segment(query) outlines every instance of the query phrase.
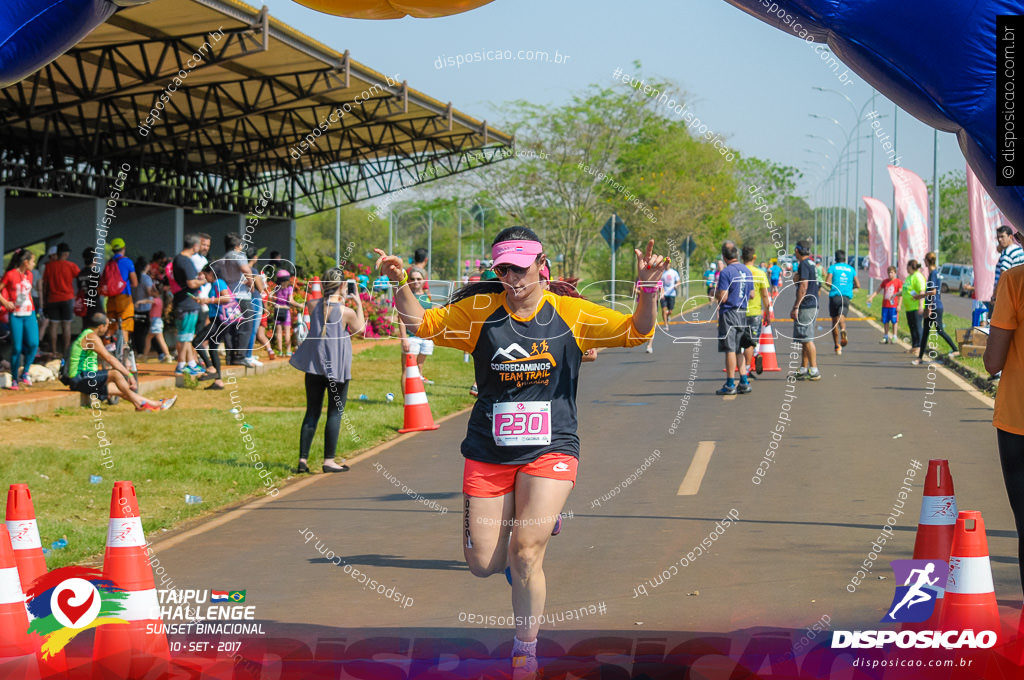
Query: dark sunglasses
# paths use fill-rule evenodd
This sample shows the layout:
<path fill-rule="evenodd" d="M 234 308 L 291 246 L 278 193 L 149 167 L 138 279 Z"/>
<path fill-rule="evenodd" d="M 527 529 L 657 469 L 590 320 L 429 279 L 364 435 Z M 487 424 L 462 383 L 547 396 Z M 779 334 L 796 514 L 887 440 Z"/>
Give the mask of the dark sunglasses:
<path fill-rule="evenodd" d="M 529 270 L 529 266 L 525 268 L 510 264 L 500 264 L 492 267 L 492 271 L 499 277 L 504 277 L 510 272 L 519 275 L 524 275 Z"/>

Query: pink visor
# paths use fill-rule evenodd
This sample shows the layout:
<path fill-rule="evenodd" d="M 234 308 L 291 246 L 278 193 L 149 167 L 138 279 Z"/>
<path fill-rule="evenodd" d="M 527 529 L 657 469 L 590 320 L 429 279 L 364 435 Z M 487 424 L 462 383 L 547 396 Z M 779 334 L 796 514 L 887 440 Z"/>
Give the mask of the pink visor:
<path fill-rule="evenodd" d="M 510 240 L 495 244 L 492 249 L 493 266 L 504 264 L 509 264 L 524 268 L 530 267 L 543 249 L 540 242 L 528 240 Z"/>

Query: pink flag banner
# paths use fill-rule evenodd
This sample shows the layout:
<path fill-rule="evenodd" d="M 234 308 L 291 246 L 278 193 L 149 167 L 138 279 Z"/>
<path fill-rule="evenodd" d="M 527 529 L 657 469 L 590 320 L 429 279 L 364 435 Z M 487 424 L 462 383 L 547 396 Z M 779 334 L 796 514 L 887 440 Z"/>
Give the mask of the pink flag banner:
<path fill-rule="evenodd" d="M 992 200 L 968 165 L 966 174 L 969 208 L 973 264 L 975 283 L 975 290 L 972 297 L 976 300 L 987 301 L 992 297 L 995 278 L 995 270 L 999 255 L 996 246 L 996 229 L 1001 225 L 1012 226 Z"/>
<path fill-rule="evenodd" d="M 878 280 L 883 280 L 887 278 L 887 271 L 891 255 L 891 215 L 886 205 L 877 199 L 865 196 L 863 197 L 867 210 L 867 219 L 869 258 L 868 276 Z"/>
<path fill-rule="evenodd" d="M 898 271 L 901 278 L 906 276 L 906 262 L 911 258 L 923 263 L 924 257 L 929 250 L 928 197 L 926 186 L 919 176 L 905 168 L 889 165 L 888 169 L 895 191 L 895 206 L 898 229 Z"/>

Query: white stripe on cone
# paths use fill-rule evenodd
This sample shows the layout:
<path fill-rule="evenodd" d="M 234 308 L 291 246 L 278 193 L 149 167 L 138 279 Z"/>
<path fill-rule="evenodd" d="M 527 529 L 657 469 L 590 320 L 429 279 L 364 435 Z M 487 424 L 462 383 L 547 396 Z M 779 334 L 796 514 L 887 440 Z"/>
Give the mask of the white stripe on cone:
<path fill-rule="evenodd" d="M 10 535 L 12 545 L 14 550 L 18 550 L 42 548 L 36 520 L 32 519 L 30 520 L 10 520 L 6 521 L 6 526 Z"/>
<path fill-rule="evenodd" d="M 124 611 L 116 616 L 129 621 L 154 620 L 160 620 L 160 608 L 156 590 L 150 589 L 141 591 L 127 591 L 128 596 L 123 602 L 125 607 Z"/>
<path fill-rule="evenodd" d="M 418 392 L 410 392 L 405 395 L 405 399 L 404 403 L 407 406 L 427 404 L 428 402 L 426 392 L 420 391 Z"/>
<path fill-rule="evenodd" d="M 25 598 L 16 567 L 4 568 L 0 570 L 0 605 L 7 604 L 21 604 L 25 602 Z"/>
<path fill-rule="evenodd" d="M 946 593 L 971 594 L 981 594 L 994 593 L 994 589 L 989 557 L 954 557 L 950 557 L 950 568 L 946 588 Z"/>
<path fill-rule="evenodd" d="M 924 496 L 920 515 L 919 524 L 924 525 L 955 525 L 958 514 L 955 496 Z"/>
<path fill-rule="evenodd" d="M 141 517 L 127 517 L 125 518 L 111 518 L 108 527 L 107 547 L 140 547 L 145 546 L 145 541 Z"/>
<path fill-rule="evenodd" d="M 420 378 L 421 376 L 417 366 L 414 365 L 406 367 L 404 376 L 406 379 L 411 378 Z"/>

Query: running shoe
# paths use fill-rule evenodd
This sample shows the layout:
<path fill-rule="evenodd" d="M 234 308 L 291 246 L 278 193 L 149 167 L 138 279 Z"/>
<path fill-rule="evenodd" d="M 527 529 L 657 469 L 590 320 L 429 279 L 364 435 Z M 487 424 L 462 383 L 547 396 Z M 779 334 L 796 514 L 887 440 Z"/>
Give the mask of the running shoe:
<path fill-rule="evenodd" d="M 20 389 L 18 383 L 16 382 L 12 382 L 12 384 L 6 387 L 6 389 L 14 391 L 18 391 Z"/>
<path fill-rule="evenodd" d="M 836 347 L 835 349 L 835 353 L 838 357 L 838 355 L 842 355 L 842 348 L 840 347 Z"/>
<path fill-rule="evenodd" d="M 28 373 L 24 373 L 20 381 L 25 387 L 32 386 L 33 383 Z"/>
<path fill-rule="evenodd" d="M 158 411 L 162 410 L 161 407 L 160 402 L 147 401 L 143 404 L 135 408 L 136 412 L 147 411 Z"/>
<path fill-rule="evenodd" d="M 737 394 L 737 388 L 735 385 L 729 386 L 726 382 L 721 389 L 716 390 L 715 394 L 720 396 L 727 395 L 733 395 Z"/>
<path fill-rule="evenodd" d="M 820 381 L 822 376 L 821 376 L 820 372 L 814 373 L 812 373 L 808 372 L 808 376 L 807 379 L 811 381 Z"/>
<path fill-rule="evenodd" d="M 879 342 L 879 344 L 889 344 L 889 340 L 888 336 L 884 336 Z"/>
<path fill-rule="evenodd" d="M 846 330 L 841 330 L 841 339 L 840 343 L 842 347 L 843 347 L 847 346 L 848 342 L 847 334 Z"/>
<path fill-rule="evenodd" d="M 556 518 L 553 529 L 552 528 L 551 535 L 556 536 L 560 533 L 562 525 L 562 519 L 560 513 Z"/>
<path fill-rule="evenodd" d="M 754 356 L 755 371 L 758 375 L 762 374 L 763 370 L 763 359 L 762 355 L 758 354 Z"/>
<path fill-rule="evenodd" d="M 425 385 L 433 385 L 435 384 L 433 380 L 430 380 L 422 376 L 421 375 L 421 379 Z"/>
<path fill-rule="evenodd" d="M 923 364 L 923 362 L 919 359 L 915 359 L 910 363 L 915 366 L 919 366 Z"/>
<path fill-rule="evenodd" d="M 744 394 L 748 393 L 752 391 L 752 389 L 749 383 L 740 382 L 735 389 L 738 394 Z"/>
<path fill-rule="evenodd" d="M 646 348 L 646 353 L 651 354 L 653 353 L 653 347 L 650 345 L 649 344 Z"/>
<path fill-rule="evenodd" d="M 193 376 L 201 376 L 206 374 L 206 370 L 198 365 L 194 367 L 186 367 L 185 372 Z"/>
<path fill-rule="evenodd" d="M 805 381 L 809 379 L 809 373 L 806 371 L 798 371 L 796 374 L 795 379 L 799 381 Z"/>

